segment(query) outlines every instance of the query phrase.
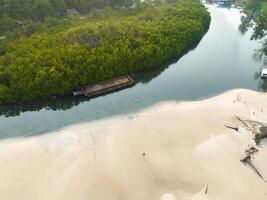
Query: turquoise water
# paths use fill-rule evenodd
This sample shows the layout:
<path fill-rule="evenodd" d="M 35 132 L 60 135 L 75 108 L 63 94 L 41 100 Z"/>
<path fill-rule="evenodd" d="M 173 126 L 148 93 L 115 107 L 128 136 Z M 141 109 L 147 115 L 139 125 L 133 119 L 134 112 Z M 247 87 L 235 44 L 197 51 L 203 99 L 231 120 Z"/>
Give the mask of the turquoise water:
<path fill-rule="evenodd" d="M 215 5 L 206 5 L 212 16 L 211 28 L 196 47 L 174 63 L 158 69 L 152 72 L 148 72 L 141 74 L 136 77 L 139 82 L 133 87 L 117 92 L 89 100 L 87 99 L 76 99 L 72 97 L 56 100 L 47 103 L 43 103 L 14 108 L 2 107 L 2 114 L 0 117 L 0 138 L 6 138 L 20 136 L 28 136 L 41 134 L 55 130 L 76 123 L 101 119 L 112 116 L 124 114 L 136 111 L 159 102 L 169 100 L 182 101 L 202 99 L 216 95 L 235 88 L 245 88 L 260 91 L 264 89 L 264 82 L 258 76 L 262 65 L 257 51 L 261 46 L 260 41 L 251 41 L 252 30 L 250 29 L 245 33 L 239 32 L 240 19 L 241 15 L 239 10 L 235 8 L 219 8 Z"/>

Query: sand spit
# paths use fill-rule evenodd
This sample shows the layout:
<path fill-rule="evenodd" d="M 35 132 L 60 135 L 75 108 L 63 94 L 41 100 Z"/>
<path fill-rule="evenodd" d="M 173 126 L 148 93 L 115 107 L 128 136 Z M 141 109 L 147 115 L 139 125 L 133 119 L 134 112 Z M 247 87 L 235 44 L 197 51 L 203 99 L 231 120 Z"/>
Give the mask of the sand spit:
<path fill-rule="evenodd" d="M 32 138 L 5 140 L 0 143 L 0 200 L 7 200 L 147 200 L 267 200 L 267 145 L 255 142 L 253 132 L 236 118 L 263 123 L 267 122 L 267 94 L 244 90 L 234 90 L 213 98 L 201 101 L 184 103 L 166 102 L 152 107 L 130 116 L 125 116 L 93 123 L 86 123 L 68 127 L 58 132 Z M 248 150 L 251 146 L 259 149 L 250 158 L 251 166 L 240 161 L 246 157 Z M 224 126 L 238 127 L 237 131 Z M 256 173 L 253 167 L 258 170 L 262 178 Z"/>

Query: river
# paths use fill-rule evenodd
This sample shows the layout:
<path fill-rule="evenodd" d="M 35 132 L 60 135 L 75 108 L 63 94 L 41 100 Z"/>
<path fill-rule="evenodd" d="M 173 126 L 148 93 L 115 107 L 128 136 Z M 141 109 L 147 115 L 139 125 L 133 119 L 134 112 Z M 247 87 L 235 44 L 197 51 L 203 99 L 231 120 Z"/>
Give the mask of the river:
<path fill-rule="evenodd" d="M 212 17 L 210 29 L 197 46 L 178 60 L 169 65 L 163 66 L 151 72 L 147 72 L 140 74 L 137 78 L 139 82 L 133 87 L 120 91 L 92 99 L 79 99 L 71 97 L 67 97 L 49 102 L 10 108 L 9 107 L 1 108 L 0 123 L 0 138 L 20 137 L 37 135 L 56 130 L 69 125 L 82 122 L 102 119 L 108 117 L 134 112 L 162 101 L 174 100 L 177 101 L 187 101 L 203 99 L 222 93 L 228 90 L 239 88 L 245 88 L 258 91 L 264 90 L 264 81 L 260 79 L 259 75 L 262 65 L 257 50 L 261 48 L 261 42 L 249 40 L 254 31 L 250 28 L 245 32 L 240 31 L 239 26 L 241 23 L 241 14 L 239 9 L 235 8 L 222 8 L 215 5 L 206 5 Z"/>

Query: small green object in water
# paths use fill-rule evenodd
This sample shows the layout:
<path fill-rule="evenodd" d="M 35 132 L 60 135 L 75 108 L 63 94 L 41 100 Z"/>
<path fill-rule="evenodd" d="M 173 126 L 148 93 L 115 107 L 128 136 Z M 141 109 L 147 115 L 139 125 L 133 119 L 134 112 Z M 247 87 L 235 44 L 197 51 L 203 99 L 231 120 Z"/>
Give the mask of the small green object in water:
<path fill-rule="evenodd" d="M 138 99 L 137 99 L 133 102 L 138 103 L 141 101 Z"/>

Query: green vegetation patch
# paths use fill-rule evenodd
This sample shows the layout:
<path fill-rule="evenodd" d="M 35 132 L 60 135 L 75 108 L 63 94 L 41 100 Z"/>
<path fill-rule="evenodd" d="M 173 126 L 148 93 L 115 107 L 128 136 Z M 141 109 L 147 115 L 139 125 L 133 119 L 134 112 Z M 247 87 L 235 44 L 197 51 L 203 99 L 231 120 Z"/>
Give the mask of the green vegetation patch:
<path fill-rule="evenodd" d="M 37 99 L 45 99 L 66 94 L 84 85 L 126 74 L 138 72 L 158 66 L 172 58 L 176 58 L 180 56 L 190 47 L 200 40 L 209 27 L 210 17 L 204 6 L 197 1 L 191 0 L 183 0 L 178 3 L 167 4 L 165 3 L 159 3 L 149 4 L 143 3 L 133 8 L 121 11 L 111 11 L 94 18 L 82 19 L 78 18 L 69 23 L 63 23 L 50 27 L 44 27 L 30 36 L 22 36 L 11 41 L 9 39 L 2 43 L 2 56 L 0 56 L 0 103 L 12 103 Z"/>
<path fill-rule="evenodd" d="M 267 55 L 267 27 L 267 0 L 243 0 L 245 1 L 244 6 L 244 10 L 245 14 L 247 14 L 242 17 L 242 24 L 240 25 L 240 29 L 242 32 L 246 31 L 248 27 L 253 27 L 253 33 L 251 37 L 251 39 L 257 40 L 261 40 L 262 44 L 261 48 L 257 50 L 258 57 L 261 58 Z M 256 24 L 250 22 L 256 22 Z"/>
<path fill-rule="evenodd" d="M 264 26 L 265 29 L 267 29 L 267 0 L 246 0 L 245 3 L 245 11 L 249 16 L 253 17 L 256 22 L 263 26 Z"/>

